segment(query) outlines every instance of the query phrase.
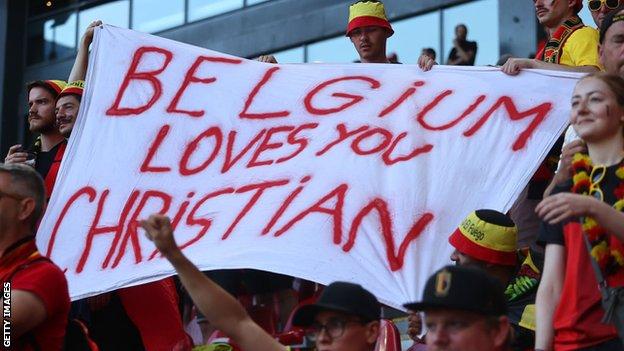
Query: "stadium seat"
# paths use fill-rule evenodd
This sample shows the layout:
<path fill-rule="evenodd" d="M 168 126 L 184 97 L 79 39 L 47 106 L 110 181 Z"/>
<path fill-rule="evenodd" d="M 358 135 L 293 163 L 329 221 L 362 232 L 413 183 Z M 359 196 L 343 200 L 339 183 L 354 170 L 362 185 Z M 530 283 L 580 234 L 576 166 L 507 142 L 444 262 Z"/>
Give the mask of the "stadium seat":
<path fill-rule="evenodd" d="M 391 320 L 383 319 L 382 318 L 380 326 L 380 334 L 378 338 L 376 347 L 374 351 L 401 351 L 401 344 L 400 333 L 398 329 L 394 323 Z"/>

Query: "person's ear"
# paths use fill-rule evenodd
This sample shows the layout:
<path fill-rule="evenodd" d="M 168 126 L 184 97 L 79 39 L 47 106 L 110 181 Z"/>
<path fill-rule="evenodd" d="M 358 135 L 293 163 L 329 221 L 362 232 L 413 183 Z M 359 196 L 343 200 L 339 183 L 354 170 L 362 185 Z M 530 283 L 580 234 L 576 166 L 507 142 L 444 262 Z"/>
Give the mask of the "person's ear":
<path fill-rule="evenodd" d="M 33 198 L 28 197 L 23 199 L 19 201 L 18 220 L 20 221 L 25 221 L 32 216 L 36 206 L 35 201 Z"/>
<path fill-rule="evenodd" d="M 513 332 L 510 325 L 508 317 L 502 316 L 497 318 L 499 323 L 497 327 L 493 329 L 493 336 L 494 343 L 497 349 L 503 349 L 508 344 Z"/>
<path fill-rule="evenodd" d="M 374 344 L 376 343 L 380 333 L 380 322 L 378 321 L 372 321 L 374 322 L 370 322 L 367 324 L 366 335 L 366 340 L 368 344 Z"/>

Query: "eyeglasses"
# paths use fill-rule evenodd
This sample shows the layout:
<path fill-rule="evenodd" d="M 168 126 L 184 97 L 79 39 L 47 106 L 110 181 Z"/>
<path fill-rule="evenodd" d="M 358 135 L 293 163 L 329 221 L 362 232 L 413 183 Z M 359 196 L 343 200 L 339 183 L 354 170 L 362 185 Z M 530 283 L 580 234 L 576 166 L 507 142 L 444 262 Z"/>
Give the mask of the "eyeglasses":
<path fill-rule="evenodd" d="M 7 193 L 0 190 L 0 199 L 4 197 L 12 198 L 13 199 L 19 201 L 23 199 L 24 199 L 24 197 L 17 195 Z"/>
<path fill-rule="evenodd" d="M 588 6 L 590 10 L 590 11 L 595 12 L 600 11 L 603 5 L 607 7 L 607 9 L 613 10 L 617 8 L 620 4 L 620 0 L 591 0 L 588 2 Z"/>
<path fill-rule="evenodd" d="M 326 331 L 327 335 L 333 339 L 341 337 L 345 331 L 346 325 L 352 323 L 361 324 L 365 324 L 365 322 L 358 320 L 331 319 L 325 324 L 317 323 L 313 323 L 310 327 L 306 329 L 306 335 L 311 341 L 315 341 L 324 329 Z"/>
<path fill-rule="evenodd" d="M 590 175 L 591 182 L 589 190 L 589 194 L 602 202 L 604 199 L 604 195 L 600 187 L 600 182 L 604 179 L 606 171 L 606 166 L 598 166 L 593 168 Z"/>

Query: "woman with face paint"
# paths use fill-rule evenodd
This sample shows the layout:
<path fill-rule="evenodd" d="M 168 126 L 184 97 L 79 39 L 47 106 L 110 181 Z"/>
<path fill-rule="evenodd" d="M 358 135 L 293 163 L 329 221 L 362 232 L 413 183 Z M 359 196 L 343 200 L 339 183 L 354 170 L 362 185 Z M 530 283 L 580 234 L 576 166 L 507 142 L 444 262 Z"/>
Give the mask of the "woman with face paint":
<path fill-rule="evenodd" d="M 536 211 L 543 221 L 538 240 L 545 246 L 545 264 L 537 296 L 537 314 L 536 349 L 575 350 L 624 350 L 623 346 L 613 325 L 602 323 L 603 313 L 597 279 L 590 261 L 595 260 L 610 286 L 624 286 L 624 220 L 624 149 L 624 80 L 618 76 L 601 73 L 596 73 L 579 80 L 572 97 L 570 123 L 587 146 L 587 154 L 575 153 L 572 169 L 573 173 L 570 181 L 555 188 L 552 195 L 546 198 L 537 206 Z M 585 234 L 590 242 L 591 258 L 585 245 Z"/>

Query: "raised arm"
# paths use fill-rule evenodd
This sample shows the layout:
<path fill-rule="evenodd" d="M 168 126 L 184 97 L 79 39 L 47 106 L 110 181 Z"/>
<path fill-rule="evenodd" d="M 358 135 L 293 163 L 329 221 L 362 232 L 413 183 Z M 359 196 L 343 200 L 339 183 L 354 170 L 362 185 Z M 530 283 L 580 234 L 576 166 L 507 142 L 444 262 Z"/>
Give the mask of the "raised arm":
<path fill-rule="evenodd" d="M 163 256 L 169 260 L 175 269 L 182 283 L 196 305 L 210 323 L 227 335 L 244 350 L 267 351 L 285 351 L 285 347 L 279 343 L 252 320 L 241 304 L 228 293 L 208 278 L 189 260 L 183 254 L 175 242 L 169 218 L 161 215 L 152 215 L 146 220 L 141 222 L 141 226 L 146 230 L 147 237 L 152 240 Z"/>
<path fill-rule="evenodd" d="M 89 47 L 93 40 L 94 31 L 96 27 L 102 25 L 102 21 L 98 20 L 93 22 L 87 27 L 86 31 L 82 37 L 79 45 L 77 55 L 73 66 L 68 79 L 68 82 L 71 82 L 79 80 L 85 80 L 88 64 Z"/>

